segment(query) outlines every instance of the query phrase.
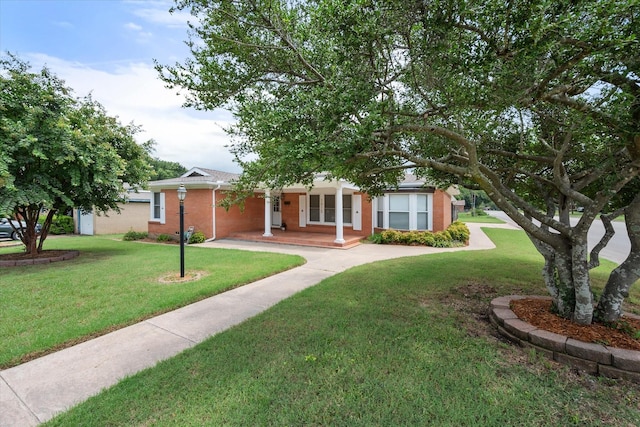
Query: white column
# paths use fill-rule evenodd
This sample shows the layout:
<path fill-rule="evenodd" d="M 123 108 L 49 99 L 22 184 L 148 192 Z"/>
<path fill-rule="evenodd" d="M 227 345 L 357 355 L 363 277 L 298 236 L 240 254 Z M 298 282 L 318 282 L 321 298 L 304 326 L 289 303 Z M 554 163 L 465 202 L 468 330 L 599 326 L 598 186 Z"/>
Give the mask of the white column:
<path fill-rule="evenodd" d="M 345 242 L 343 235 L 343 204 L 342 197 L 343 193 L 341 183 L 338 183 L 338 187 L 336 188 L 335 201 L 335 205 L 336 213 L 335 211 L 336 229 L 336 239 L 333 241 L 338 244 L 344 244 Z"/>
<path fill-rule="evenodd" d="M 263 237 L 272 237 L 273 235 L 271 232 L 271 201 L 270 190 L 265 190 L 265 200 L 264 223 L 264 232 Z"/>

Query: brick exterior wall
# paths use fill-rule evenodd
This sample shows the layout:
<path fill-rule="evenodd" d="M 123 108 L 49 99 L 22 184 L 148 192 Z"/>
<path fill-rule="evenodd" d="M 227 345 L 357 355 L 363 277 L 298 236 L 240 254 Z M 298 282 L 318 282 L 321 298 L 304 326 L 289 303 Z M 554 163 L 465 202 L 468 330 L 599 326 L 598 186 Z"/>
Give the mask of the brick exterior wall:
<path fill-rule="evenodd" d="M 191 226 L 195 226 L 195 231 L 202 231 L 210 239 L 213 234 L 213 190 L 209 189 L 189 189 L 184 202 L 184 225 L 185 231 Z M 148 221 L 148 232 L 151 237 L 156 237 L 160 234 L 166 234 L 176 239 L 179 239 L 179 201 L 175 190 L 162 190 L 165 195 L 165 224 L 155 221 Z"/>
<path fill-rule="evenodd" d="M 433 231 L 435 232 L 447 229 L 451 222 L 452 213 L 451 210 L 451 196 L 443 190 L 436 189 L 433 195 Z"/>
<path fill-rule="evenodd" d="M 236 205 L 232 206 L 228 211 L 220 207 L 216 207 L 216 222 L 217 226 L 216 235 L 217 239 L 228 237 L 236 232 L 259 231 L 264 231 L 264 207 L 265 201 L 262 195 L 256 193 L 254 197 L 246 199 L 243 209 Z M 226 197 L 223 193 L 216 193 L 218 203 Z"/>
<path fill-rule="evenodd" d="M 188 189 L 187 195 L 184 202 L 185 219 L 184 220 L 185 232 L 189 226 L 195 226 L 195 231 L 202 231 L 208 240 L 214 236 L 218 239 L 228 237 L 235 232 L 254 231 L 264 230 L 264 199 L 257 194 L 254 198 L 247 199 L 243 210 L 238 206 L 233 206 L 227 211 L 221 207 L 215 207 L 215 221 L 217 226 L 215 232 L 213 228 L 214 218 L 214 197 L 212 189 Z M 148 231 L 151 238 L 156 237 L 160 234 L 166 234 L 175 239 L 179 239 L 179 202 L 175 190 L 162 190 L 165 194 L 165 224 L 155 221 L 148 221 Z M 224 193 L 218 190 L 215 194 L 215 200 L 217 204 L 226 197 Z M 147 219 L 149 214 L 147 206 Z"/>
<path fill-rule="evenodd" d="M 214 206 L 213 189 L 189 189 L 185 201 L 185 230 L 191 225 L 195 226 L 195 231 L 202 231 L 208 239 L 212 238 L 221 239 L 230 236 L 235 233 L 253 231 L 259 232 L 264 231 L 264 198 L 262 194 L 256 192 L 255 197 L 247 199 L 243 209 L 238 206 L 231 207 L 228 211 L 220 207 L 215 207 L 215 215 L 216 231 L 213 230 L 214 216 Z M 335 234 L 335 226 L 331 225 L 308 224 L 304 227 L 299 227 L 299 196 L 306 196 L 306 193 L 282 193 L 281 198 L 281 209 L 282 221 L 287 224 L 287 229 L 293 231 Z M 165 193 L 165 225 L 155 221 L 148 221 L 148 230 L 150 237 L 155 237 L 160 234 L 167 234 L 174 238 L 178 239 L 179 221 L 179 202 L 175 190 L 162 191 Z M 451 224 L 451 198 L 447 192 L 436 190 L 433 196 L 433 227 L 435 232 L 446 229 Z M 356 194 L 361 195 L 362 207 L 361 213 L 362 229 L 357 231 L 353 230 L 352 226 L 344 226 L 344 233 L 350 235 L 359 235 L 365 237 L 371 234 L 373 222 L 372 211 L 374 207 L 366 194 L 358 192 Z M 215 196 L 218 203 L 226 197 L 222 191 L 216 191 Z"/>

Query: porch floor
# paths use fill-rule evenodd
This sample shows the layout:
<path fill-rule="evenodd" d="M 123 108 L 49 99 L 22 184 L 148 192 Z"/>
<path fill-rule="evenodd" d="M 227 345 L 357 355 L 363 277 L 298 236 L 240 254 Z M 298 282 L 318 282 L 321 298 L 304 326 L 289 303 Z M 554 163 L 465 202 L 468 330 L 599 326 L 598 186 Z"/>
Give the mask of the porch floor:
<path fill-rule="evenodd" d="M 288 244 L 295 245 L 321 247 L 341 249 L 348 249 L 360 244 L 362 236 L 348 235 L 343 236 L 345 243 L 343 244 L 335 243 L 335 234 L 330 234 L 313 232 L 283 231 L 279 229 L 271 229 L 272 237 L 263 237 L 264 231 L 255 231 L 235 233 L 227 238 L 231 239 L 269 243 Z"/>

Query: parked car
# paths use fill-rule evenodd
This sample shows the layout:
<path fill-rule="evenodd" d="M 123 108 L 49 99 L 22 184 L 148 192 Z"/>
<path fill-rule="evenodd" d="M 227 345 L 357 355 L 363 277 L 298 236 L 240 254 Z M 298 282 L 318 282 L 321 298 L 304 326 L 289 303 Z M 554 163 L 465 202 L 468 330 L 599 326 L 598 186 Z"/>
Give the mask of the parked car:
<path fill-rule="evenodd" d="M 10 223 L 8 218 L 2 218 L 0 221 L 0 238 L 10 238 L 14 240 L 19 240 L 19 236 L 20 222 L 22 227 L 26 227 L 26 223 L 23 221 L 19 222 L 16 220 L 11 220 L 11 223 Z M 39 234 L 41 230 L 41 225 L 37 223 L 36 228 L 36 232 Z M 11 224 L 12 223 L 13 225 L 19 231 L 15 231 Z"/>

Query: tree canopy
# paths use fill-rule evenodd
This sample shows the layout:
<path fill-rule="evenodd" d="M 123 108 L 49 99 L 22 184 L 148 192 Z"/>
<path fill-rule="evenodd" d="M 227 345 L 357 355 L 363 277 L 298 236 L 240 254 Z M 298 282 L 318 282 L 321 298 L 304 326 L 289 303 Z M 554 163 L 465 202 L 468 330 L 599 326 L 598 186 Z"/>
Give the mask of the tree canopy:
<path fill-rule="evenodd" d="M 445 185 L 453 183 L 481 190 L 526 231 L 546 261 L 543 276 L 557 312 L 580 323 L 591 323 L 594 314 L 606 320 L 618 319 L 629 288 L 640 276 L 640 1 L 593 0 L 577 2 L 480 0 L 352 0 L 286 1 L 178 0 L 176 8 L 189 10 L 194 17 L 189 34 L 192 57 L 174 65 L 156 65 L 162 79 L 170 85 L 188 89 L 188 105 L 203 109 L 231 108 L 239 122 L 229 131 L 235 137 L 233 151 L 244 170 L 241 183 L 247 190 L 262 182 L 275 188 L 296 182 L 311 183 L 315 172 L 328 171 L 334 177 L 348 179 L 375 195 L 397 182 L 407 169 Z M 600 245 L 588 253 L 587 230 L 599 215 L 606 225 L 612 215 L 624 213 L 632 248 L 628 257 L 612 274 L 600 301 L 594 301 L 588 270 L 598 264 Z M 577 226 L 569 223 L 569 209 L 576 204 L 585 208 Z M 601 243 L 605 245 L 612 229 L 606 234 Z"/>
<path fill-rule="evenodd" d="M 181 164 L 177 162 L 168 161 L 155 157 L 150 156 L 148 161 L 152 169 L 150 180 L 161 180 L 174 178 L 178 177 L 187 172 L 187 168 Z"/>
<path fill-rule="evenodd" d="M 20 218 L 26 222 L 26 228 L 18 230 L 27 251 L 32 254 L 41 251 L 54 213 L 72 208 L 102 212 L 118 209 L 118 202 L 122 201 L 125 182 L 134 187 L 146 183 L 150 170 L 147 160 L 148 154 L 143 147 L 135 142 L 134 136 L 138 129 L 134 124 L 121 125 L 116 118 L 108 116 L 104 108 L 89 96 L 83 99 L 73 98 L 71 89 L 45 67 L 39 72 L 31 72 L 29 64 L 10 54 L 0 59 L 0 177 L 0 215 Z M 48 213 L 38 242 L 35 230 L 39 215 L 44 211 Z"/>

